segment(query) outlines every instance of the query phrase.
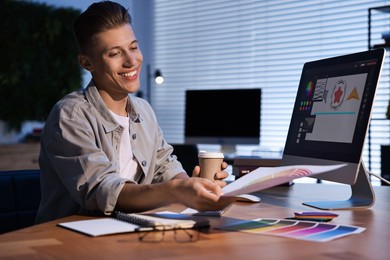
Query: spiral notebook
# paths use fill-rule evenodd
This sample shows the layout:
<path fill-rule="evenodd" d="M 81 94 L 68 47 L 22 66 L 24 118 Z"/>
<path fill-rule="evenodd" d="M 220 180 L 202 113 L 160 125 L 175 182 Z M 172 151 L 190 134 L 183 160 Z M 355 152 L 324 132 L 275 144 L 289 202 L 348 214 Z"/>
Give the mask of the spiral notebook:
<path fill-rule="evenodd" d="M 112 218 L 103 218 L 84 220 L 65 222 L 59 223 L 58 226 L 82 233 L 91 236 L 98 236 L 123 233 L 145 231 L 150 231 L 160 229 L 168 230 L 178 228 L 183 229 L 204 227 L 209 225 L 209 220 L 205 218 L 189 216 L 189 215 L 171 212 L 165 211 L 167 212 L 161 212 L 150 214 L 131 214 L 120 212 L 114 212 Z"/>

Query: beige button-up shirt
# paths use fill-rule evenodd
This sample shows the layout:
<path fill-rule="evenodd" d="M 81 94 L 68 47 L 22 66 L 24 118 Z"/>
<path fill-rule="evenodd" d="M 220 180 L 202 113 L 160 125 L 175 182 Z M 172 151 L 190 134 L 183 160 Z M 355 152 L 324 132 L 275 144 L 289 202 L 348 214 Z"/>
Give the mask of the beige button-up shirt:
<path fill-rule="evenodd" d="M 37 215 L 36 224 L 74 214 L 110 214 L 114 209 L 120 192 L 125 183 L 130 181 L 119 176 L 119 147 L 123 128 L 117 123 L 104 103 L 96 87 L 91 82 L 86 89 L 68 94 L 54 106 L 45 124 L 41 137 L 41 149 L 39 159 L 41 174 L 42 199 Z M 129 95 L 128 108 L 130 124 L 130 140 L 134 156 L 140 166 L 133 183 L 146 184 L 168 181 L 184 170 L 176 156 L 172 155 L 173 148 L 165 141 L 152 107 L 143 99 Z"/>

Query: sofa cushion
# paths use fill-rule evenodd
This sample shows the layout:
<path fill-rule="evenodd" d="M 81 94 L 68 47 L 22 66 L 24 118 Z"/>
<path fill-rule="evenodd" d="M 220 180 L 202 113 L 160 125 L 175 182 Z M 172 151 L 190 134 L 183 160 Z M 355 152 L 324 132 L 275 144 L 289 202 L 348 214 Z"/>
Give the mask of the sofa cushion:
<path fill-rule="evenodd" d="M 33 225 L 35 220 L 36 213 L 39 206 L 41 196 L 40 191 L 40 174 L 39 170 L 18 170 L 14 171 L 0 171 L 0 196 L 2 203 L 0 203 L 0 233 L 2 233 L 14 230 Z"/>

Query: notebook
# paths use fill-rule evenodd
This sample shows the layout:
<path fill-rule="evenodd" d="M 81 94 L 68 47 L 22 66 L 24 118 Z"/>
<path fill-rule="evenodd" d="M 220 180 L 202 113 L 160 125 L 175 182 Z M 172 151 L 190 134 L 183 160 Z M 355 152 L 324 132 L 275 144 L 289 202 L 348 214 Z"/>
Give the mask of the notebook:
<path fill-rule="evenodd" d="M 137 214 L 133 213 L 131 214 L 120 212 L 114 212 L 112 218 L 103 218 L 84 220 L 65 222 L 59 223 L 58 226 L 82 233 L 91 236 L 99 236 L 123 233 L 145 231 L 151 231 L 157 229 L 162 229 L 167 230 L 179 228 L 182 229 L 197 228 L 209 226 L 209 220 L 205 218 L 189 216 L 189 215 L 166 211 L 150 214 Z"/>

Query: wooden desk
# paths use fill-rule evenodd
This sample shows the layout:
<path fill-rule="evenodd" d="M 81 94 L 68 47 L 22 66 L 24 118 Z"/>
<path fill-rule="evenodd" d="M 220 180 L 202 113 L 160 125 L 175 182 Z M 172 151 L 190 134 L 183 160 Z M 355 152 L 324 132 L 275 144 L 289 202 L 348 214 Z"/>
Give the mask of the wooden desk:
<path fill-rule="evenodd" d="M 0 144 L 0 170 L 14 170 L 35 169 L 39 169 L 38 161 L 40 146 L 39 142 L 32 143 L 8 144 Z"/>
<path fill-rule="evenodd" d="M 90 237 L 58 227 L 55 223 L 87 218 L 89 217 L 74 216 L 0 235 L 0 259 L 377 259 L 388 259 L 388 249 L 390 238 L 390 187 L 386 186 L 375 187 L 377 199 L 376 203 L 371 209 L 336 211 L 341 215 L 332 221 L 345 225 L 355 225 L 367 228 L 363 233 L 341 238 L 326 243 L 305 241 L 262 235 L 255 235 L 217 230 L 212 228 L 206 233 L 201 233 L 199 240 L 192 243 L 175 243 L 171 237 L 171 231 L 167 233 L 164 241 L 160 243 L 147 243 L 139 242 L 137 234 L 132 233 L 98 237 Z M 259 193 L 262 198 L 263 202 L 257 204 L 243 203 L 236 203 L 227 209 L 224 216 L 245 219 L 250 219 L 262 217 L 277 218 L 283 218 L 292 216 L 294 211 L 307 211 L 312 209 L 301 204 L 302 201 L 311 200 L 337 198 L 348 193 L 346 187 L 339 185 L 315 184 L 296 184 L 290 187 L 279 186 Z M 221 218 L 211 218 L 212 227 L 222 220 Z M 184 208 L 174 204 L 170 209 L 179 211 Z"/>

